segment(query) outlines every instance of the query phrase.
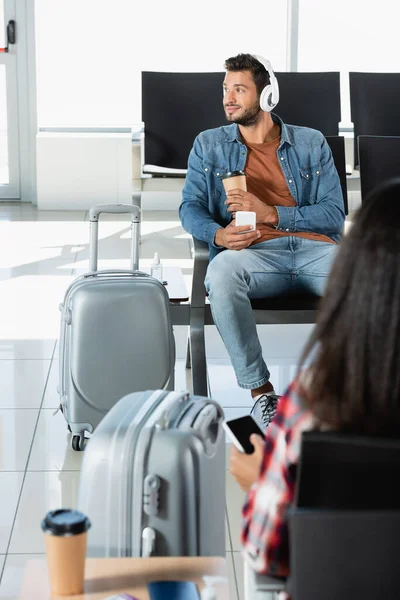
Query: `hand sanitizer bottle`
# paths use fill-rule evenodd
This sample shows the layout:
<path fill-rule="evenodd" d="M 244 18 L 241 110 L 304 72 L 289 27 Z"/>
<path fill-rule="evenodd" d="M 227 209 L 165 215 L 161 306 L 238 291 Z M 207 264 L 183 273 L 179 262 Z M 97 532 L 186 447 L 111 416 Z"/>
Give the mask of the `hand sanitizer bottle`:
<path fill-rule="evenodd" d="M 160 261 L 159 254 L 158 252 L 155 252 L 152 264 L 151 265 L 151 276 L 157 279 L 161 282 L 163 281 L 163 269 L 162 265 Z"/>

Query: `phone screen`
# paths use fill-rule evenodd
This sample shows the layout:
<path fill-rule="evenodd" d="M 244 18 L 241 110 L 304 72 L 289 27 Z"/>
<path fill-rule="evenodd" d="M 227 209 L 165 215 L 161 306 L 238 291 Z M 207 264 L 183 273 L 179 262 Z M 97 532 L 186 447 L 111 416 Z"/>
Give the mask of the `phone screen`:
<path fill-rule="evenodd" d="M 254 448 L 250 441 L 250 436 L 253 434 L 257 434 L 264 438 L 264 434 L 256 422 L 251 415 L 246 415 L 239 418 L 226 421 L 226 425 L 231 431 L 234 436 L 242 446 L 246 454 L 250 454 L 254 452 Z"/>

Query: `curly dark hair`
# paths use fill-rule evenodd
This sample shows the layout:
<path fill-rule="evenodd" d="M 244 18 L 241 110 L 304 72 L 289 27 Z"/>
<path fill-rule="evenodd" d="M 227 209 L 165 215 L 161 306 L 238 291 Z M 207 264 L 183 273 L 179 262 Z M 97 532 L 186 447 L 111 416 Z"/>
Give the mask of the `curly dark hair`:
<path fill-rule="evenodd" d="M 225 62 L 224 66 L 226 70 L 230 72 L 249 71 L 252 73 L 253 78 L 259 97 L 265 86 L 267 86 L 270 82 L 270 78 L 268 72 L 265 68 L 253 55 L 241 53 L 234 57 L 228 58 Z"/>
<path fill-rule="evenodd" d="M 320 422 L 328 424 L 336 430 L 368 435 L 399 436 L 400 426 L 400 178 L 395 178 L 376 187 L 365 199 L 355 218 L 350 230 L 343 238 L 329 278 L 326 290 L 319 309 L 315 328 L 305 348 L 300 364 L 302 370 L 307 359 L 311 359 L 310 380 L 302 394 L 306 405 Z"/>

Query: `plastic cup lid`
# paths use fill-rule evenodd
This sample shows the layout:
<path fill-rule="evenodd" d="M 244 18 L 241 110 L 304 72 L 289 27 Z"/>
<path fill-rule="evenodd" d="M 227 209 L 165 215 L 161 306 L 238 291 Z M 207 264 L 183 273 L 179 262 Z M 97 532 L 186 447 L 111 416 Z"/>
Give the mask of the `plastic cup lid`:
<path fill-rule="evenodd" d="M 86 532 L 91 526 L 90 520 L 82 513 L 73 509 L 61 509 L 57 510 L 49 511 L 41 523 L 41 527 L 44 532 L 47 533 L 58 536 L 63 536 L 74 535 Z"/>
<path fill-rule="evenodd" d="M 246 176 L 246 174 L 244 171 L 240 170 L 236 171 L 228 172 L 221 177 L 221 179 L 224 179 L 232 177 L 241 176 Z"/>

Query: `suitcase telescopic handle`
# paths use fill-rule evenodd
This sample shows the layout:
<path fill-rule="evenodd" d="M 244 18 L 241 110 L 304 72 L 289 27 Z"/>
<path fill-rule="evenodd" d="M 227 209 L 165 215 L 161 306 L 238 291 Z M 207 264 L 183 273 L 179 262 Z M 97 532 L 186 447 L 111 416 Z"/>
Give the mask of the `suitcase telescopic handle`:
<path fill-rule="evenodd" d="M 131 270 L 137 270 L 139 262 L 139 247 L 140 225 L 140 209 L 137 205 L 119 204 L 99 204 L 91 208 L 89 213 L 90 229 L 89 258 L 89 268 L 92 273 L 97 272 L 98 252 L 98 225 L 99 217 L 102 213 L 115 214 L 131 214 Z"/>

